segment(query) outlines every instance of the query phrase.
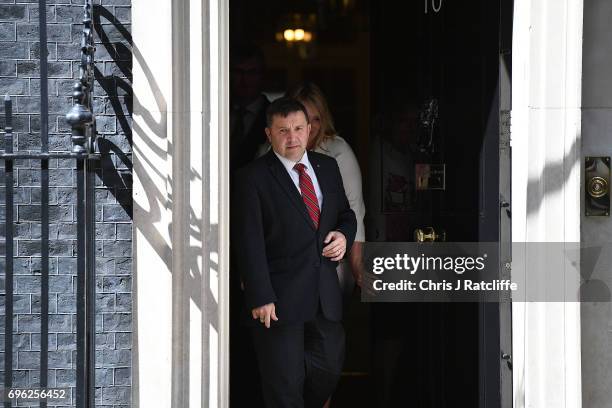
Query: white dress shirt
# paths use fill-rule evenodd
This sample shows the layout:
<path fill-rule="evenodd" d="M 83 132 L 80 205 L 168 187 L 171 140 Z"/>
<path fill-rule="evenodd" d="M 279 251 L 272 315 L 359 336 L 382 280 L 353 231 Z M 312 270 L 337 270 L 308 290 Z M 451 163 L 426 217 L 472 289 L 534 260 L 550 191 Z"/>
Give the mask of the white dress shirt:
<path fill-rule="evenodd" d="M 322 208 L 323 198 L 322 192 L 320 188 L 316 174 L 311 165 L 308 159 L 307 153 L 303 154 L 302 158 L 297 162 L 288 159 L 282 156 L 275 151 L 273 152 L 279 159 L 287 171 L 298 191 L 301 196 L 301 191 L 299 185 L 299 175 L 298 171 L 293 168 L 298 163 L 304 164 L 306 168 L 306 172 L 310 177 L 313 183 L 319 206 L 319 210 L 323 209 Z"/>

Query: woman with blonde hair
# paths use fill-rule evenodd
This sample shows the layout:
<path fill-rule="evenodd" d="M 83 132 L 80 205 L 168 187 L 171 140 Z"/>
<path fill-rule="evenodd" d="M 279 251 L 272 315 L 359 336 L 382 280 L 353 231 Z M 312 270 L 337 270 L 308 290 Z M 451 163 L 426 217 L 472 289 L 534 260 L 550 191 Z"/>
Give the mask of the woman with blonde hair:
<path fill-rule="evenodd" d="M 293 89 L 287 94 L 303 104 L 307 111 L 311 126 L 311 131 L 308 142 L 307 149 L 330 156 L 336 159 L 340 170 L 346 195 L 351 208 L 355 213 L 357 220 L 357 230 L 353 246 L 351 248 L 348 256 L 349 266 L 356 284 L 361 287 L 363 277 L 362 270 L 362 252 L 365 239 L 364 223 L 365 207 L 363 197 L 361 171 L 355 155 L 349 144 L 336 132 L 332 116 L 325 98 L 320 88 L 312 83 L 305 83 Z M 339 266 L 339 276 L 341 286 L 345 287 L 346 281 L 345 270 L 342 263 Z"/>

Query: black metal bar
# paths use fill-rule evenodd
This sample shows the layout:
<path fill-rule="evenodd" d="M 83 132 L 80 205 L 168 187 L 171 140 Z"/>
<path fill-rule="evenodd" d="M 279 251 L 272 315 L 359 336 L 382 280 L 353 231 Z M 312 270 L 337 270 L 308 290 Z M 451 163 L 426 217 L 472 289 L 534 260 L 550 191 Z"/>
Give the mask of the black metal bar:
<path fill-rule="evenodd" d="M 87 380 L 86 384 L 87 392 L 86 408 L 95 408 L 95 309 L 95 291 L 96 287 L 95 276 L 96 272 L 95 259 L 95 191 L 96 169 L 97 161 L 93 160 L 85 160 L 86 172 L 85 197 L 85 229 L 87 247 L 85 253 L 85 263 L 86 277 L 85 282 L 87 291 L 86 296 L 86 314 L 85 331 L 87 347 L 85 351 L 85 357 L 87 369 Z"/>
<path fill-rule="evenodd" d="M 41 319 L 40 388 L 46 388 L 48 381 L 48 337 L 49 309 L 48 305 L 49 299 L 49 207 L 49 160 L 44 157 L 41 161 Z M 41 151 L 44 153 L 48 152 L 48 65 L 47 32 L 46 0 L 39 0 L 39 50 L 40 72 L 40 94 L 41 100 L 40 123 Z M 40 408 L 47 408 L 47 402 L 43 398 L 40 402 Z"/>
<path fill-rule="evenodd" d="M 85 408 L 95 408 L 95 315 L 96 311 L 95 302 L 96 283 L 95 278 L 96 273 L 95 258 L 95 186 L 97 161 L 91 155 L 88 160 L 84 161 L 86 173 L 85 186 L 85 229 L 87 247 L 85 253 L 86 291 L 85 333 L 86 337 L 85 341 L 86 347 L 85 352 L 86 374 L 86 395 Z M 95 117 L 93 113 L 94 61 L 95 47 L 93 33 L 93 21 L 92 17 L 93 7 L 91 0 L 86 0 L 84 8 L 83 55 L 81 67 L 81 77 L 87 81 L 85 99 L 87 108 L 91 113 L 91 119 L 87 126 L 88 146 L 87 151 L 93 153 L 97 151 Z"/>
<path fill-rule="evenodd" d="M 93 37 L 92 6 L 91 0 L 84 0 L 83 29 L 81 39 L 81 59 L 79 80 L 75 83 L 73 95 L 74 101 L 71 110 L 67 113 L 66 118 L 72 130 L 73 157 L 77 158 L 77 332 L 77 372 L 76 407 L 81 408 L 93 408 L 95 401 L 95 200 L 94 190 L 96 161 L 101 158 L 96 152 L 96 141 L 95 118 L 93 114 L 94 58 L 95 49 Z"/>
<path fill-rule="evenodd" d="M 100 160 L 100 153 L 84 153 L 62 152 L 41 153 L 35 152 L 27 153 L 29 152 L 19 152 L 15 153 L 9 152 L 4 153 L 0 152 L 0 160 L 30 159 L 62 159 L 66 158 Z"/>
<path fill-rule="evenodd" d="M 40 163 L 40 191 L 41 229 L 40 239 L 41 257 L 40 261 L 41 275 L 40 302 L 40 388 L 47 388 L 47 371 L 49 359 L 49 242 L 49 159 L 42 159 Z M 41 150 L 44 154 L 49 151 L 49 94 L 47 60 L 47 9 L 46 0 L 38 0 L 38 18 L 39 48 L 40 74 L 40 132 Z M 44 399 L 40 401 L 40 408 L 46 408 L 48 402 Z"/>
<path fill-rule="evenodd" d="M 77 351 L 76 374 L 76 408 L 84 408 L 88 407 L 87 403 L 88 395 L 86 386 L 88 379 L 86 361 L 86 353 L 88 348 L 86 330 L 86 313 L 87 297 L 85 261 L 86 247 L 86 226 L 82 216 L 85 215 L 85 183 L 84 170 L 85 164 L 84 160 L 78 159 L 77 164 L 77 244 L 77 279 L 76 296 L 77 318 Z"/>
<path fill-rule="evenodd" d="M 5 275 L 5 318 L 4 349 L 4 385 L 6 390 L 12 387 L 13 343 L 13 257 L 14 253 L 13 240 L 13 160 L 5 160 L 5 186 L 6 190 L 5 225 L 5 236 L 6 240 L 5 245 L 6 262 Z M 5 149 L 8 153 L 13 151 L 12 118 L 12 104 L 8 95 L 5 99 Z M 6 401 L 3 405 L 8 408 L 12 405 L 10 401 Z"/>
<path fill-rule="evenodd" d="M 40 84 L 41 102 L 40 123 L 41 149 L 44 153 L 48 151 L 48 69 L 47 30 L 46 5 L 46 0 L 39 0 L 39 49 L 40 53 L 39 57 L 40 65 Z"/>
<path fill-rule="evenodd" d="M 41 318 L 40 369 L 40 388 L 46 388 L 48 384 L 48 341 L 49 333 L 48 329 L 49 325 L 49 160 L 44 158 L 41 162 Z M 40 405 L 41 408 L 47 408 L 47 401 L 41 398 Z"/>

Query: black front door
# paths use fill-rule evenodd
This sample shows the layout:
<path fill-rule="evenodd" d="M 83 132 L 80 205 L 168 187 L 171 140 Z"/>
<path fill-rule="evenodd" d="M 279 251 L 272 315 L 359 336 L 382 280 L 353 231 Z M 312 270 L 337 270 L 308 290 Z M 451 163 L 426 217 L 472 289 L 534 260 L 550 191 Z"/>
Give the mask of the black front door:
<path fill-rule="evenodd" d="M 464 242 L 509 242 L 509 229 L 502 218 L 507 211 L 500 212 L 500 197 L 509 183 L 509 172 L 500 172 L 500 166 L 507 162 L 504 157 L 501 120 L 509 106 L 509 76 L 504 67 L 509 67 L 509 32 L 511 36 L 512 1 L 477 0 L 468 2 L 421 0 L 404 2 L 371 2 L 371 106 L 373 129 L 369 142 L 367 219 L 366 230 L 370 241 L 405 242 L 414 240 Z M 373 375 L 377 380 L 378 406 L 444 407 L 451 406 L 479 407 L 500 406 L 510 395 L 501 395 L 512 375 L 504 375 L 501 344 L 509 338 L 509 309 L 496 304 L 440 303 L 432 304 L 374 305 L 372 311 L 373 362 Z"/>

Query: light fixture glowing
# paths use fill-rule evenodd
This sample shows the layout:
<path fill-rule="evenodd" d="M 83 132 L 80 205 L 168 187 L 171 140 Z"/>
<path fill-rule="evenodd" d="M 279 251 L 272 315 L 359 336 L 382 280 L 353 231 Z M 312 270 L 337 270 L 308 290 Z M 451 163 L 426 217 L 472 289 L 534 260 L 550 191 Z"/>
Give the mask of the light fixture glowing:
<path fill-rule="evenodd" d="M 277 41 L 286 41 L 287 43 L 300 42 L 311 42 L 313 39 L 313 32 L 305 30 L 301 28 L 296 29 L 286 29 L 282 32 L 276 33 L 276 37 Z"/>
<path fill-rule="evenodd" d="M 284 39 L 289 42 L 295 41 L 295 35 L 294 30 L 290 29 L 285 29 L 283 35 Z"/>

